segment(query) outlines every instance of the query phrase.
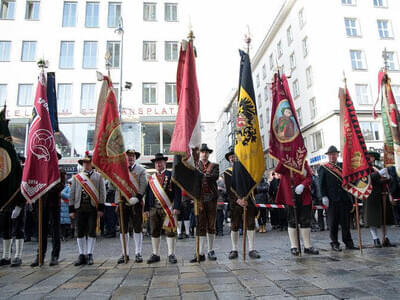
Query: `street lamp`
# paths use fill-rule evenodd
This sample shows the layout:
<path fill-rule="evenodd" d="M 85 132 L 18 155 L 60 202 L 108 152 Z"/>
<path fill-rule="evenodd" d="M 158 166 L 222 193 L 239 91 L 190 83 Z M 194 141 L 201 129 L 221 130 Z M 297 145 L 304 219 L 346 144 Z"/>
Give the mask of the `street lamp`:
<path fill-rule="evenodd" d="M 119 94 L 119 116 L 122 123 L 121 115 L 122 111 L 122 89 L 123 87 L 122 82 L 123 62 L 123 47 L 124 35 L 123 22 L 122 15 L 119 20 L 119 23 L 117 27 L 114 31 L 116 33 L 121 36 L 120 55 L 120 75 Z"/>

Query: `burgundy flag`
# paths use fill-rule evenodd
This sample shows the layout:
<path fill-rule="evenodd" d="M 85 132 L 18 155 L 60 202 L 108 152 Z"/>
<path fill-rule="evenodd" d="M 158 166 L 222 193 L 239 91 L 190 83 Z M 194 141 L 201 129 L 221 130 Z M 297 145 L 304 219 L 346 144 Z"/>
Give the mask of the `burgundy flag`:
<path fill-rule="evenodd" d="M 28 201 L 33 202 L 35 201 L 60 181 L 57 155 L 52 127 L 49 112 L 46 89 L 46 80 L 44 72 L 40 72 L 34 103 L 33 116 L 29 131 L 26 158 L 21 185 L 21 192 Z"/>

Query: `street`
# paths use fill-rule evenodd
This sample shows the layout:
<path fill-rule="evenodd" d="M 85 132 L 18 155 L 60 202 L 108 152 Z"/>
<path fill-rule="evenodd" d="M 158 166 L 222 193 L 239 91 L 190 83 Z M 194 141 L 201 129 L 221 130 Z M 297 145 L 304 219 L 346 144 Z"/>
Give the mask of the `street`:
<path fill-rule="evenodd" d="M 161 262 L 151 265 L 134 263 L 134 254 L 127 265 L 117 265 L 117 260 L 121 253 L 119 238 L 106 239 L 98 237 L 94 257 L 94 266 L 74 267 L 73 262 L 77 257 L 76 240 L 71 240 L 62 243 L 60 263 L 57 267 L 48 267 L 48 254 L 42 268 L 33 268 L 29 266 L 33 259 L 37 243 L 25 243 L 22 268 L 0 267 L 0 299 L 65 299 L 69 298 L 88 299 L 207 299 L 288 299 L 400 299 L 400 267 L 399 248 L 372 248 L 372 241 L 368 229 L 362 229 L 363 241 L 365 248 L 362 255 L 357 251 L 344 250 L 338 253 L 330 250 L 328 231 L 312 233 L 313 245 L 321 251 L 319 256 L 311 256 L 293 257 L 289 251 L 289 240 L 286 232 L 272 231 L 263 234 L 257 233 L 256 246 L 262 256 L 260 260 L 249 260 L 243 261 L 241 255 L 238 260 L 230 261 L 228 255 L 231 245 L 229 230 L 225 227 L 225 235 L 216 239 L 215 246 L 218 259 L 215 263 L 207 261 L 199 265 L 188 263 L 194 254 L 194 238 L 178 240 L 176 250 L 178 261 L 176 265 L 167 264 L 167 252 L 165 238 L 161 243 Z M 387 233 L 393 243 L 400 242 L 400 227 L 390 227 Z M 151 252 L 151 241 L 147 236 L 143 242 L 143 257 L 145 262 Z M 353 229 L 352 236 L 357 245 L 357 232 Z M 130 250 L 135 249 L 131 239 Z M 50 241 L 48 252 L 52 249 Z"/>

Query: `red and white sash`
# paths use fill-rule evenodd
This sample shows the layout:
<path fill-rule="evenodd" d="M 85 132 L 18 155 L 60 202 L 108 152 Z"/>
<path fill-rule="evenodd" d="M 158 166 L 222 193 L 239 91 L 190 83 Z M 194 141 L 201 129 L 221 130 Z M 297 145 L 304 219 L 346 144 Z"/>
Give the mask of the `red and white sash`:
<path fill-rule="evenodd" d="M 135 195 L 133 196 L 136 196 L 137 195 L 139 190 L 139 186 L 138 182 L 136 178 L 136 176 L 133 172 L 129 171 L 129 176 L 130 180 L 133 184 L 133 191 Z"/>
<path fill-rule="evenodd" d="M 172 231 L 176 231 L 176 217 L 172 212 L 173 208 L 173 204 L 166 193 L 156 176 L 156 174 L 153 174 L 149 179 L 149 185 L 154 195 L 159 202 L 164 211 L 166 215 L 165 219 L 164 220 L 163 227 L 165 230 Z"/>
<path fill-rule="evenodd" d="M 88 176 L 83 173 L 79 173 L 75 175 L 76 180 L 77 180 L 85 191 L 90 197 L 93 202 L 95 203 L 96 207 L 98 207 L 99 201 L 99 193 L 97 189 L 93 183 Z"/>

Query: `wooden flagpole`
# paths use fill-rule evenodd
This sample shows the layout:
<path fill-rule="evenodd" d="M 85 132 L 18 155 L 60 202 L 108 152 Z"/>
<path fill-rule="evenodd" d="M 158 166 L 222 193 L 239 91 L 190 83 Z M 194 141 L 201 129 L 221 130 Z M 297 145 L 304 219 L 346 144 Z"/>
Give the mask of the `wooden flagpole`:
<path fill-rule="evenodd" d="M 43 226 L 43 201 L 41 197 L 38 200 L 38 260 L 39 266 L 42 266 L 43 264 L 43 230 L 42 232 Z"/>
<path fill-rule="evenodd" d="M 123 247 L 123 251 L 124 263 L 127 263 L 127 255 L 126 242 L 124 220 L 123 208 L 123 204 L 121 195 L 119 196 L 119 200 L 118 207 L 119 205 L 120 222 L 120 226 L 122 235 Z"/>

